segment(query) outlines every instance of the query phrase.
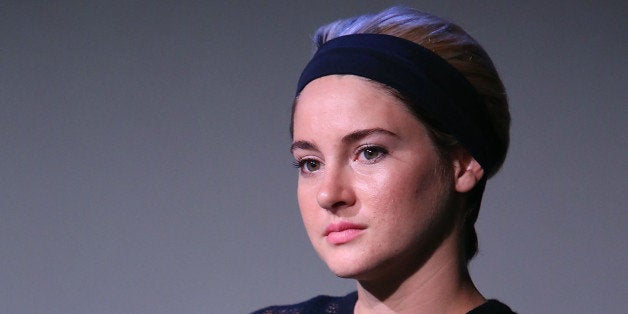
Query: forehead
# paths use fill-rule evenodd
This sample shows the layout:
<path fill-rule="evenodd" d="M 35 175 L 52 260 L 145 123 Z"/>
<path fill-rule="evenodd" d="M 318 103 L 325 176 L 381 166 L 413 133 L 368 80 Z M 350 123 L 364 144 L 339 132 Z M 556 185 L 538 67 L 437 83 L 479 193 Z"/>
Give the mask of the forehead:
<path fill-rule="evenodd" d="M 378 83 L 353 75 L 331 75 L 316 79 L 308 84 L 303 90 L 296 101 L 293 119 L 294 137 L 327 131 L 353 131 L 359 129 L 373 128 L 377 127 L 400 131 L 417 127 L 422 128 L 421 124 L 400 99 L 399 99 L 387 88 Z"/>

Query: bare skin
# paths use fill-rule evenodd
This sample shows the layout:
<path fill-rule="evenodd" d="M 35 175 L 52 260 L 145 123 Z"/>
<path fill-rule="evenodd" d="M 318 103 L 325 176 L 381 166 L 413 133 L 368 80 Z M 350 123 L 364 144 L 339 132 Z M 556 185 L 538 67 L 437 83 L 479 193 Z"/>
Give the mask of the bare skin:
<path fill-rule="evenodd" d="M 357 279 L 358 285 L 358 299 L 354 313 L 464 313 L 485 302 L 467 274 L 466 265 L 460 257 L 460 195 L 471 190 L 484 174 L 481 167 L 466 151 L 459 149 L 446 164 L 439 155 L 424 125 L 410 113 L 400 101 L 373 83 L 361 78 L 349 75 L 333 75 L 317 79 L 306 86 L 299 97 L 294 116 L 294 135 L 292 152 L 300 167 L 298 190 L 299 205 L 305 226 L 314 248 L 332 271 L 340 277 Z"/>

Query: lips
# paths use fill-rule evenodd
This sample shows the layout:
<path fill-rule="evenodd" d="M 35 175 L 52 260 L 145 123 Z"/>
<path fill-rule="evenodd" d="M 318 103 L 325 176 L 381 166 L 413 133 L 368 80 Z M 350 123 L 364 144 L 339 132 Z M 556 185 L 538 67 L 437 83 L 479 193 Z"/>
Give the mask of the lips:
<path fill-rule="evenodd" d="M 324 232 L 327 242 L 334 245 L 338 245 L 350 242 L 361 234 L 362 234 L 366 227 L 364 226 L 347 222 L 341 222 L 328 225 Z"/>

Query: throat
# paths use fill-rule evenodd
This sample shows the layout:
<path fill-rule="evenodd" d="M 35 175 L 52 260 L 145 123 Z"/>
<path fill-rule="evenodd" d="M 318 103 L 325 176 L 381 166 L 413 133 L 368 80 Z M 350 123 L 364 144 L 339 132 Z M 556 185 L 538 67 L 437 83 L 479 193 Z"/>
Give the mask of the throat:
<path fill-rule="evenodd" d="M 406 313 L 410 314 L 425 313 L 466 313 L 487 301 L 479 292 L 471 281 L 466 281 L 455 287 L 438 286 L 434 289 L 433 285 L 427 284 L 415 290 L 402 286 L 393 293 L 387 294 L 386 298 L 381 298 L 374 294 L 360 283 L 358 289 L 358 300 L 355 306 L 354 313 L 360 314 L 371 313 Z"/>
<path fill-rule="evenodd" d="M 419 268 L 400 277 L 391 276 L 382 280 L 358 280 L 358 300 L 355 307 L 355 313 L 465 313 L 482 304 L 485 300 L 473 283 L 466 268 L 460 264 L 460 259 L 452 258 L 452 254 L 456 249 L 454 244 L 449 250 L 447 241 L 437 250 Z"/>

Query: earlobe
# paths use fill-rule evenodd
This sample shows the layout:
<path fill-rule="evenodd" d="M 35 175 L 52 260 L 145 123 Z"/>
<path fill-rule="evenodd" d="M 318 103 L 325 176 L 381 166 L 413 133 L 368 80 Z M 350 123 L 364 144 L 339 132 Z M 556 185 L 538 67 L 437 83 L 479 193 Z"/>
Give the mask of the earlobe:
<path fill-rule="evenodd" d="M 456 191 L 460 193 L 465 193 L 471 191 L 482 178 L 484 175 L 484 171 L 481 165 L 463 148 L 459 148 L 455 153 L 455 155 L 453 159 L 455 187 Z"/>

